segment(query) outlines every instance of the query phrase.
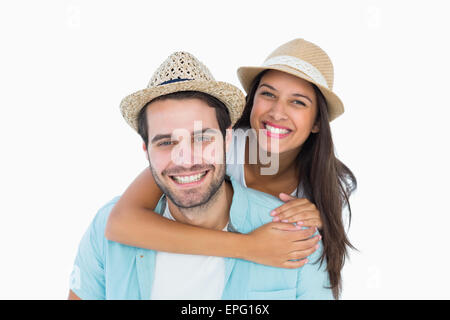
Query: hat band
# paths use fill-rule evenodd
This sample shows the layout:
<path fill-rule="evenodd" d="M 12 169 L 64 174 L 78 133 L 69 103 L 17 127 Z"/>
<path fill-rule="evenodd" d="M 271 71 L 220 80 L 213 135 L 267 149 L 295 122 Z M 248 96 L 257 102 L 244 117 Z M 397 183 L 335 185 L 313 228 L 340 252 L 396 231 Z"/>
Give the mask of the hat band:
<path fill-rule="evenodd" d="M 159 84 L 157 85 L 159 86 L 172 83 L 191 80 L 193 79 L 182 79 L 178 78 L 176 79 L 172 79 Z"/>
<path fill-rule="evenodd" d="M 328 88 L 327 82 L 325 78 L 319 70 L 309 63 L 305 61 L 295 57 L 284 55 L 286 56 L 279 56 L 273 57 L 267 60 L 263 63 L 263 67 L 266 67 L 274 65 L 286 65 L 290 67 L 298 70 L 306 74 L 318 84 Z"/>

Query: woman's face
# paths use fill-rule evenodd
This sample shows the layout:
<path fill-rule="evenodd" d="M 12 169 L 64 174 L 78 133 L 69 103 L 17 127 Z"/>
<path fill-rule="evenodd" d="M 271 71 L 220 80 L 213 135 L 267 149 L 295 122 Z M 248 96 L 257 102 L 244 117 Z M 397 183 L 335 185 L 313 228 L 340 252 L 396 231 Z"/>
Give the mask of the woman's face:
<path fill-rule="evenodd" d="M 258 135 L 258 142 L 260 147 L 269 152 L 281 153 L 289 151 L 300 150 L 303 144 L 309 136 L 311 132 L 318 132 L 319 128 L 315 121 L 317 113 L 317 104 L 315 91 L 311 84 L 307 81 L 289 74 L 279 71 L 273 70 L 269 70 L 262 77 L 254 96 L 254 102 L 250 117 L 251 128 L 255 129 Z M 274 147 L 278 145 L 278 150 Z"/>

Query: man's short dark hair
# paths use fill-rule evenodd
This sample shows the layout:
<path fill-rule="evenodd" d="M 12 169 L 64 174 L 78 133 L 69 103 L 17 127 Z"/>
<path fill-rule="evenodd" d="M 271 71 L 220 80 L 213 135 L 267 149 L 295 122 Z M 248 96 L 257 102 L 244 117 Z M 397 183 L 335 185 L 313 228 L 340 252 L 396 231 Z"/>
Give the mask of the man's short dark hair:
<path fill-rule="evenodd" d="M 230 115 L 228 109 L 223 102 L 211 95 L 202 92 L 196 91 L 181 91 L 157 97 L 146 104 L 140 111 L 138 115 L 138 132 L 144 141 L 146 146 L 148 146 L 148 126 L 146 114 L 146 109 L 152 102 L 165 100 L 170 99 L 182 100 L 183 99 L 198 99 L 204 102 L 209 106 L 215 109 L 216 118 L 221 132 L 224 138 L 226 133 L 226 129 L 231 125 L 231 120 Z"/>

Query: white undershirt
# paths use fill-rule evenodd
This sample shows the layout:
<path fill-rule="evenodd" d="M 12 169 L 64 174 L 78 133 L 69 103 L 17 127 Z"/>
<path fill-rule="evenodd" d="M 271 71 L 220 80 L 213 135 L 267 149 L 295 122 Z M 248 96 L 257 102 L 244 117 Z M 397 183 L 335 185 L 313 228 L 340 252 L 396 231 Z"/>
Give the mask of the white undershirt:
<path fill-rule="evenodd" d="M 156 300 L 182 300 L 186 299 L 193 300 L 207 300 L 212 299 L 217 300 L 221 299 L 224 287 L 225 277 L 225 258 L 219 257 L 169 253 L 165 252 L 156 252 L 156 259 L 154 277 L 151 294 L 151 299 Z M 169 210 L 167 204 L 164 213 L 164 217 L 174 220 Z M 227 227 L 223 229 L 226 231 Z"/>

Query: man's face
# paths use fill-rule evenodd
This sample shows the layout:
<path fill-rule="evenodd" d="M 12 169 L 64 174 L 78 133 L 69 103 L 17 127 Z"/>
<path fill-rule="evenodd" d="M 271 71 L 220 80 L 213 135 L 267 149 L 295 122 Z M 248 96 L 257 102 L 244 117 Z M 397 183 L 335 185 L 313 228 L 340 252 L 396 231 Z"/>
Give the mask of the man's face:
<path fill-rule="evenodd" d="M 167 99 L 153 102 L 149 105 L 146 112 L 148 127 L 149 143 L 147 147 L 147 155 L 152 173 L 156 183 L 175 205 L 181 208 L 193 208 L 207 203 L 222 185 L 225 174 L 225 144 L 216 118 L 215 109 L 198 99 Z"/>

